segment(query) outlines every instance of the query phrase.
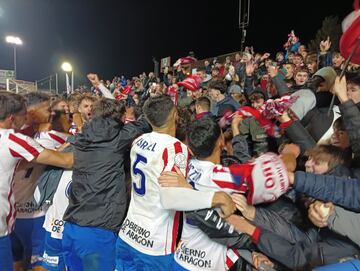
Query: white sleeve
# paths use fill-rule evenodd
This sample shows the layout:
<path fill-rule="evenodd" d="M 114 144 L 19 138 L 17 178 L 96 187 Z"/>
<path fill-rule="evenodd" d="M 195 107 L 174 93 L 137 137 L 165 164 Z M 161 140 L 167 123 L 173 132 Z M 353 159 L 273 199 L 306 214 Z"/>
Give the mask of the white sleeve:
<path fill-rule="evenodd" d="M 181 211 L 189 211 L 210 208 L 212 207 L 212 202 L 215 192 L 211 191 L 206 192 L 204 191 L 199 191 L 188 188 L 174 187 L 160 187 L 160 194 L 161 202 L 162 206 L 166 209 Z"/>
<path fill-rule="evenodd" d="M 111 99 L 115 99 L 115 98 L 112 94 L 109 89 L 106 88 L 103 84 L 99 84 L 99 89 L 104 97 L 107 98 Z"/>
<path fill-rule="evenodd" d="M 9 136 L 8 147 L 12 156 L 14 157 L 26 159 L 29 162 L 36 158 L 44 149 L 42 146 L 31 138 L 27 136 L 23 135 L 19 133 L 11 133 Z"/>

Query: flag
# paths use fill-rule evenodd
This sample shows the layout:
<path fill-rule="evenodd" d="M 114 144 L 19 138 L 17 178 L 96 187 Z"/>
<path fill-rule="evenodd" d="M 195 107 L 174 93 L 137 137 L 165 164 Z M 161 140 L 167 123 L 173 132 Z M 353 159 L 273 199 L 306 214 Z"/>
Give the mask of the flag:
<path fill-rule="evenodd" d="M 67 72 L 66 74 L 66 87 L 67 95 L 70 95 L 71 93 L 71 87 L 69 77 Z"/>

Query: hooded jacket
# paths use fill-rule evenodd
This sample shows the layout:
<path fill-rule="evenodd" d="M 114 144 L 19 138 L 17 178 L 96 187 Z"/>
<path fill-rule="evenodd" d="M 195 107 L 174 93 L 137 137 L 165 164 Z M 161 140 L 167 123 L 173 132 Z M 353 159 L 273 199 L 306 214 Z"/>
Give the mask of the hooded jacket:
<path fill-rule="evenodd" d="M 118 232 L 126 213 L 127 202 L 124 165 L 125 155 L 133 140 L 142 133 L 146 133 L 151 131 L 151 127 L 144 119 L 124 125 L 112 118 L 95 118 L 83 127 L 82 133 L 77 135 L 74 144 L 75 149 L 72 187 L 69 194 L 69 205 L 65 213 L 64 218 L 67 222 L 74 223 L 81 226 L 96 227 Z"/>

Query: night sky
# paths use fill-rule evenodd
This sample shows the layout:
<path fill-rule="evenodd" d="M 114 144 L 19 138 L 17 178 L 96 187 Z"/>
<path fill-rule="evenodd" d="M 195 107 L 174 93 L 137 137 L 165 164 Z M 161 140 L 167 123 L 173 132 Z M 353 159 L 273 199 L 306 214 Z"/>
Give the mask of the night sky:
<path fill-rule="evenodd" d="M 199 0 L 166 1 L 112 0 L 95 1 L 89 0 L 0 0 L 0 69 L 13 69 L 13 48 L 4 42 L 7 34 L 15 34 L 21 37 L 24 43 L 18 50 L 18 78 L 33 81 L 57 72 L 62 74 L 60 69 L 61 61 L 66 60 L 71 62 L 74 69 L 76 82 L 84 82 L 86 73 L 91 71 L 99 73 L 101 77 L 110 79 L 115 75 L 133 76 L 143 71 L 153 70 L 152 56 L 159 58 L 171 56 L 173 62 L 179 57 L 187 55 L 189 51 L 194 51 L 199 59 L 210 57 L 239 50 L 241 37 L 241 32 L 238 27 L 238 0 L 211 1 Z M 352 11 L 352 0 L 322 0 L 282 1 L 251 0 L 250 24 L 247 33 L 246 45 L 253 45 L 256 51 L 266 51 L 275 52 L 281 49 L 291 29 L 294 29 L 302 42 L 306 43 L 315 36 L 316 31 L 320 28 L 323 18 L 329 15 L 337 15 L 342 19 Z"/>

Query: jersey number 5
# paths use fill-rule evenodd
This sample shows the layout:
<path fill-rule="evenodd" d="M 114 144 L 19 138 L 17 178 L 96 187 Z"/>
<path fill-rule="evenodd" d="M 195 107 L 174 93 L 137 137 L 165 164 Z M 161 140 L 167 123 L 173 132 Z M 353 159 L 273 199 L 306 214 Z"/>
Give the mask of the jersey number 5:
<path fill-rule="evenodd" d="M 136 159 L 134 163 L 132 168 L 134 176 L 135 175 L 140 175 L 140 186 L 138 187 L 134 180 L 133 183 L 133 188 L 136 193 L 141 196 L 143 196 L 145 193 L 145 182 L 146 180 L 145 175 L 143 171 L 137 167 L 139 163 L 147 164 L 147 160 L 144 156 L 137 154 L 136 157 Z"/>

